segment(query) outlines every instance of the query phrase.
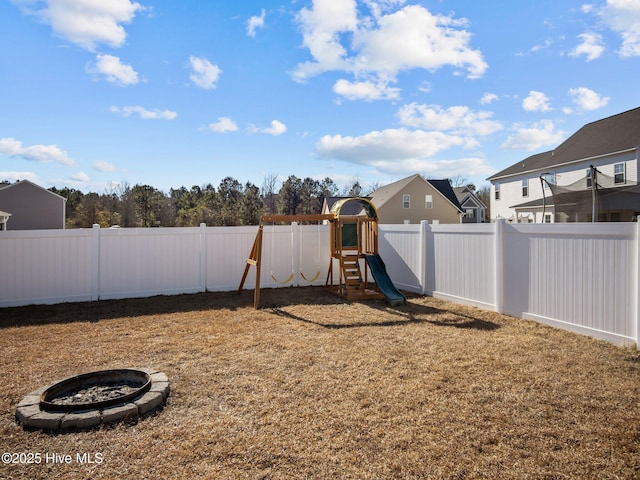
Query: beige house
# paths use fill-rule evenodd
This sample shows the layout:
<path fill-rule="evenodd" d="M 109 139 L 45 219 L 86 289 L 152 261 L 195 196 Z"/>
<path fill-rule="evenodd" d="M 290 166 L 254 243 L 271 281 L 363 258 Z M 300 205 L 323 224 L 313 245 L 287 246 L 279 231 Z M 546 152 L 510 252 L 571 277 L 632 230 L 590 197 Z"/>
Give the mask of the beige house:
<path fill-rule="evenodd" d="M 65 229 L 66 199 L 27 180 L 23 180 L 16 183 L 0 187 L 0 209 L 5 217 L 4 227 L 7 230 Z"/>
<path fill-rule="evenodd" d="M 426 219 L 429 223 L 439 223 L 443 224 L 460 223 L 464 212 L 448 180 L 426 180 L 418 173 L 382 187 L 371 193 L 370 197 L 378 212 L 380 224 L 416 224 Z"/>

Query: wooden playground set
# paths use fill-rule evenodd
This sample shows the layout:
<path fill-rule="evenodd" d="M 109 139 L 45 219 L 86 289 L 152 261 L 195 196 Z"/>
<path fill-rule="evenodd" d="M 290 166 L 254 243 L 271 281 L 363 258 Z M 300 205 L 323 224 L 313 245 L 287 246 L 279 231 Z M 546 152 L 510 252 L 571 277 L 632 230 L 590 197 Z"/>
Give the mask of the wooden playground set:
<path fill-rule="evenodd" d="M 378 299 L 386 298 L 387 302 L 393 306 L 404 304 L 406 300 L 405 296 L 396 289 L 388 275 L 384 264 L 378 252 L 378 216 L 374 205 L 367 199 L 359 197 L 352 197 L 339 200 L 332 207 L 329 214 L 290 215 L 265 215 L 261 217 L 259 226 L 237 293 L 241 293 L 251 266 L 256 266 L 254 297 L 254 306 L 257 310 L 260 305 L 260 284 L 262 261 L 262 249 L 265 224 L 301 222 L 329 223 L 330 245 L 329 266 L 325 286 L 329 290 L 349 300 Z M 338 283 L 334 285 L 334 259 L 339 264 Z M 341 213 L 346 204 L 350 204 L 350 211 L 360 210 L 357 215 Z M 356 202 L 355 210 L 352 202 Z M 370 277 L 376 282 L 370 282 Z"/>

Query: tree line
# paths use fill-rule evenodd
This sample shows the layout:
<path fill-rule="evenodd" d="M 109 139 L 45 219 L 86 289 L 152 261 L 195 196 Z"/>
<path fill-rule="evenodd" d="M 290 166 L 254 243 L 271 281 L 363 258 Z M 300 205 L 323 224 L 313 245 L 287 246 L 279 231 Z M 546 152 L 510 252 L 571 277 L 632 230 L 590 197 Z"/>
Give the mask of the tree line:
<path fill-rule="evenodd" d="M 268 175 L 260 188 L 250 182 L 242 183 L 231 177 L 224 178 L 216 188 L 210 183 L 200 186 L 173 188 L 167 193 L 148 185 L 119 184 L 107 188 L 104 193 L 85 193 L 73 188 L 50 188 L 49 190 L 67 199 L 66 206 L 66 228 L 88 228 L 97 223 L 104 228 L 116 225 L 122 227 L 151 227 L 196 226 L 202 223 L 213 226 L 257 225 L 262 214 L 309 214 L 321 212 L 324 198 L 334 196 L 357 196 L 366 194 L 357 179 L 353 180 L 350 186 L 341 189 L 329 178 L 319 181 L 308 177 L 303 179 L 291 175 L 278 187 L 277 175 Z"/>

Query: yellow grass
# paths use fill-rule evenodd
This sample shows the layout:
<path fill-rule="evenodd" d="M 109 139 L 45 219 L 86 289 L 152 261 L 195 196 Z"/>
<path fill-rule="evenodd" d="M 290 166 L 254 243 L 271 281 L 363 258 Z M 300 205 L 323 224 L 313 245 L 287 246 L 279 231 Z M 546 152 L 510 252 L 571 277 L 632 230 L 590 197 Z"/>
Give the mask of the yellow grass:
<path fill-rule="evenodd" d="M 205 478 L 412 479 L 528 478 L 533 479 L 640 478 L 640 355 L 636 351 L 537 324 L 423 297 L 411 297 L 407 306 L 391 309 L 379 301 L 349 303 L 318 288 L 263 290 L 263 310 L 253 310 L 251 294 L 215 293 L 146 299 L 0 309 L 0 452 L 40 453 L 41 463 L 28 465 L 0 464 L 0 478 L 23 479 Z M 164 371 L 171 380 L 171 394 L 164 410 L 135 424 L 60 435 L 24 431 L 14 420 L 15 407 L 24 395 L 55 380 L 88 371 L 120 367 L 152 367 Z M 72 464 L 45 462 L 46 454 L 72 455 Z M 80 464 L 77 455 L 90 454 L 102 462 Z"/>

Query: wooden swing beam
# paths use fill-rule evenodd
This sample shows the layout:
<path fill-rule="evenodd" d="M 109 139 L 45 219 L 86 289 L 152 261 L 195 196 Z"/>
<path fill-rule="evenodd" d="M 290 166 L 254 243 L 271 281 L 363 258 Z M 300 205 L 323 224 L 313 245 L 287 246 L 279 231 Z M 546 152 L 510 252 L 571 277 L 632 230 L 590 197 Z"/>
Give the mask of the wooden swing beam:
<path fill-rule="evenodd" d="M 337 217 L 333 214 L 303 214 L 299 215 L 264 215 L 261 217 L 260 224 L 271 223 L 282 223 L 305 222 L 315 222 L 329 220 L 333 220 Z"/>
<path fill-rule="evenodd" d="M 304 215 L 263 215 L 260 220 L 259 227 L 249 256 L 246 261 L 245 269 L 237 293 L 241 294 L 245 282 L 251 265 L 256 267 L 256 276 L 254 294 L 254 308 L 258 310 L 260 301 L 260 287 L 261 265 L 263 234 L 263 227 L 265 223 L 282 223 L 305 222 L 316 222 L 328 220 L 336 220 L 335 214 L 308 214 Z"/>

